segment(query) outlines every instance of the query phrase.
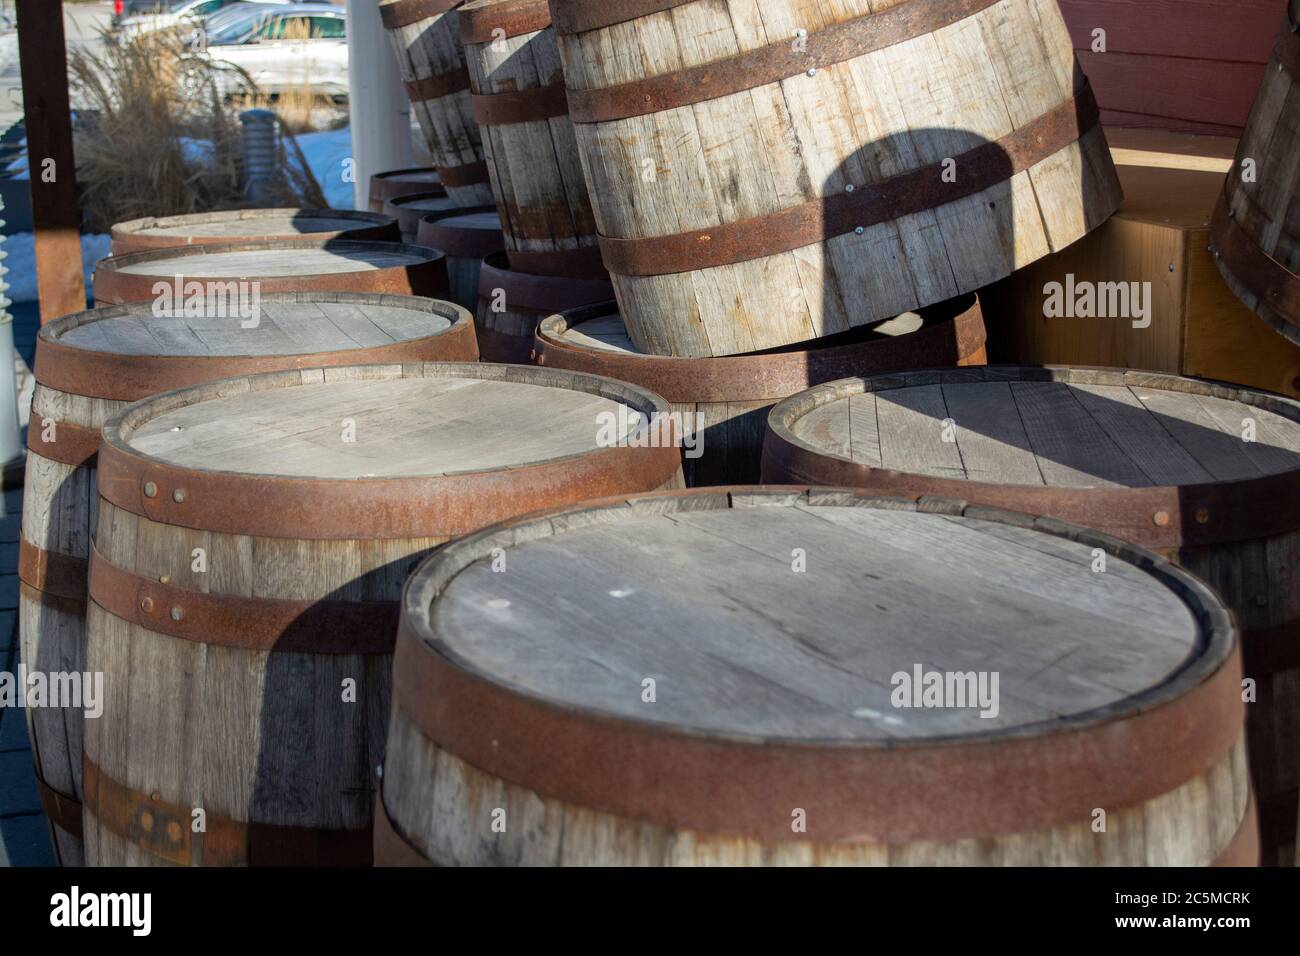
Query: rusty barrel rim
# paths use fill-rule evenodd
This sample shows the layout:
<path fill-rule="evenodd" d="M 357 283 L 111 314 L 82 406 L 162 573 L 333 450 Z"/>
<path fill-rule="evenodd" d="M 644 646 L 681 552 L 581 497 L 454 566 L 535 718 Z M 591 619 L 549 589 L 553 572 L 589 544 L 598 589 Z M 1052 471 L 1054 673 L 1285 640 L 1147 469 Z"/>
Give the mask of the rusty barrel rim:
<path fill-rule="evenodd" d="M 204 283 L 258 282 L 261 293 L 320 291 L 344 291 L 433 296 L 447 289 L 447 277 L 443 254 L 414 244 L 330 239 L 297 239 L 257 242 L 218 243 L 175 247 L 106 258 L 96 262 L 93 281 L 97 306 L 151 301 L 155 296 L 154 287 L 157 283 L 191 278 Z M 352 270 L 333 273 L 303 273 L 279 276 L 260 276 L 256 274 L 185 276 L 182 265 L 162 266 L 157 273 L 126 273 L 120 270 L 128 266 L 155 261 L 183 264 L 184 260 L 192 257 L 236 252 L 263 251 L 270 252 L 290 249 L 321 250 L 343 254 L 350 252 L 384 252 L 410 258 L 409 263 L 378 268 Z"/>
<path fill-rule="evenodd" d="M 116 223 L 111 228 L 111 254 L 117 255 L 181 245 L 221 243 L 235 241 L 290 240 L 299 238 L 397 241 L 400 237 L 395 219 L 385 214 L 359 210 L 337 210 L 326 208 L 301 208 L 286 207 L 228 210 L 163 217 L 147 217 Z M 213 236 L 204 234 L 202 227 L 209 224 L 258 219 L 318 219 L 351 220 L 354 224 L 338 229 L 305 233 L 277 232 L 245 237 Z M 152 234 L 150 229 L 193 226 L 195 231 L 171 236 Z"/>
<path fill-rule="evenodd" d="M 985 328 L 978 296 L 969 294 L 919 310 L 927 324 L 901 336 L 846 344 L 820 345 L 814 340 L 806 348 L 717 357 L 690 358 L 601 351 L 573 344 L 563 338 L 565 332 L 589 319 L 618 314 L 616 303 L 607 303 L 546 317 L 536 328 L 536 363 L 542 366 L 590 372 L 637 383 L 665 397 L 670 403 L 777 401 L 816 384 L 841 378 L 856 368 L 859 373 L 941 365 L 958 365 L 978 354 L 985 344 Z"/>
<path fill-rule="evenodd" d="M 505 250 L 504 234 L 499 225 L 494 229 L 483 229 L 460 227 L 444 224 L 444 220 L 460 216 L 491 213 L 498 214 L 496 205 L 479 205 L 428 214 L 421 217 L 417 227 L 416 244 L 439 250 L 449 257 L 479 259 Z"/>
<path fill-rule="evenodd" d="M 371 176 L 368 195 L 370 202 L 382 204 L 388 200 L 413 193 L 428 192 L 446 194 L 437 175 L 437 169 L 433 165 L 424 167 L 409 167 L 376 173 Z M 401 177 L 415 175 L 426 176 L 433 173 L 434 179 L 406 179 Z"/>
<path fill-rule="evenodd" d="M 331 303 L 386 306 L 431 313 L 450 320 L 450 326 L 434 334 L 374 347 L 354 347 L 294 353 L 220 355 L 128 354 L 87 349 L 61 341 L 72 331 L 94 323 L 151 311 L 148 303 L 134 303 L 98 308 L 68 315 L 42 327 L 36 341 L 36 382 L 48 388 L 82 396 L 129 402 L 211 380 L 285 369 L 407 361 L 475 361 L 477 357 L 472 314 L 456 303 L 419 296 L 356 292 L 271 293 L 261 298 L 262 304 Z"/>
<path fill-rule="evenodd" d="M 444 199 L 452 201 L 445 191 L 434 190 L 400 194 L 384 201 L 384 213 L 395 218 L 401 233 L 416 235 L 420 221 L 426 216 L 442 212 L 409 208 L 410 204 L 429 199 Z M 464 207 L 456 206 L 444 211 L 452 215 Z"/>
<path fill-rule="evenodd" d="M 933 495 L 1052 517 L 1102 530 L 1146 548 L 1169 549 L 1257 539 L 1300 528 L 1300 469 L 1253 478 L 1212 483 L 1132 488 L 1077 488 L 999 484 L 915 474 L 861 464 L 824 451 L 795 436 L 792 424 L 815 408 L 854 393 L 933 384 L 974 382 L 1051 381 L 1106 385 L 1136 385 L 1238 400 L 1300 423 L 1300 402 L 1275 394 L 1234 385 L 1157 372 L 1077 366 L 976 366 L 962 369 L 939 368 L 844 379 L 816 386 L 779 402 L 769 413 L 763 447 L 762 472 L 764 481 L 834 485 L 911 498 Z"/>
<path fill-rule="evenodd" d="M 681 467 L 676 445 L 636 447 L 635 437 L 652 434 L 650 419 L 668 412 L 667 402 L 643 388 L 597 376 L 506 365 L 448 362 L 366 365 L 371 379 L 447 377 L 518 381 L 585 392 L 625 404 L 644 417 L 625 446 L 602 447 L 536 462 L 446 474 L 344 479 L 256 474 L 175 465 L 134 449 L 129 440 L 135 429 L 160 414 L 231 394 L 305 385 L 312 369 L 279 371 L 202 384 L 161 394 L 129 406 L 105 424 L 99 453 L 97 478 L 100 497 L 117 507 L 156 522 L 180 527 L 265 538 L 324 540 L 455 537 L 521 513 L 632 489 L 649 490 L 665 485 Z M 331 369 L 323 369 L 323 381 L 330 381 Z"/>
<path fill-rule="evenodd" d="M 614 299 L 613 286 L 607 279 L 535 274 L 518 271 L 508 266 L 508 253 L 498 253 L 484 257 L 479 278 L 479 299 L 491 301 L 496 289 L 504 290 L 507 310 L 536 313 L 546 315 L 594 304 L 607 302 Z"/>
<path fill-rule="evenodd" d="M 1216 767 L 1243 734 L 1244 706 L 1240 698 L 1241 663 L 1234 620 L 1210 588 L 1155 553 L 1081 527 L 948 499 L 928 499 L 923 505 L 847 489 L 731 487 L 610 498 L 509 521 L 450 543 L 425 559 L 404 585 L 394 670 L 394 708 L 439 747 L 486 773 L 572 805 L 676 828 L 739 834 L 770 841 L 791 840 L 790 809 L 818 800 L 819 842 L 872 838 L 888 842 L 988 837 L 1072 823 L 1087 824 L 1092 808 L 1136 806 Z M 502 548 L 564 532 L 563 514 L 608 510 L 605 522 L 675 509 L 763 507 L 770 499 L 809 507 L 846 505 L 925 511 L 1015 525 L 1096 547 L 1137 566 L 1179 596 L 1201 628 L 1198 652 L 1161 683 L 1097 709 L 1000 731 L 928 738 L 921 742 L 788 739 L 710 732 L 635 720 L 513 687 L 460 657 L 430 627 L 430 609 L 462 569 Z M 637 787 L 621 784 L 628 767 L 635 768 Z"/>
<path fill-rule="evenodd" d="M 500 36 L 507 38 L 539 32 L 552 24 L 548 0 L 472 0 L 457 9 L 461 41 L 466 44 L 490 42 Z"/>
<path fill-rule="evenodd" d="M 378 5 L 382 24 L 387 30 L 414 24 L 426 19 L 443 14 L 459 6 L 465 0 L 386 0 Z"/>

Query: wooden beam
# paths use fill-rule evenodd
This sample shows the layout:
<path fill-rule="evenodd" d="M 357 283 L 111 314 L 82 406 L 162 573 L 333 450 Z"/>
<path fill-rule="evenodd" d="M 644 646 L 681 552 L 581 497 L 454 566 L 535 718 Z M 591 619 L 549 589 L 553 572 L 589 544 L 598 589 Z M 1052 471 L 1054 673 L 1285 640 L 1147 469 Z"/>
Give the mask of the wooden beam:
<path fill-rule="evenodd" d="M 17 20 L 33 219 L 35 234 L 35 254 L 42 325 L 69 313 L 84 310 L 86 303 L 80 243 L 80 226 L 68 87 L 62 0 L 16 0 Z"/>

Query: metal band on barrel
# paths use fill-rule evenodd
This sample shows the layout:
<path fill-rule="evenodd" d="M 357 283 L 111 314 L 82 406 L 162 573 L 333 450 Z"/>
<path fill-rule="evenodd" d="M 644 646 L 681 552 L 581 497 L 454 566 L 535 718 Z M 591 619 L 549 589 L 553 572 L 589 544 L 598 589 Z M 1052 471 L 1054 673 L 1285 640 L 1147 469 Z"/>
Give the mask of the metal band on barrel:
<path fill-rule="evenodd" d="M 1211 250 L 1236 280 L 1258 298 L 1262 307 L 1266 307 L 1294 327 L 1300 327 L 1300 277 L 1261 248 L 1256 238 L 1252 236 L 1230 215 L 1228 198 L 1222 197 L 1215 212 L 1211 233 Z"/>
<path fill-rule="evenodd" d="M 247 650 L 286 653 L 381 655 L 392 653 L 399 606 L 396 601 L 291 600 L 204 592 L 176 586 L 157 578 L 146 577 L 113 565 L 92 544 L 88 585 L 89 597 L 108 613 L 154 632 L 198 643 Z"/>
<path fill-rule="evenodd" d="M 443 14 L 461 5 L 466 0 L 399 0 L 395 3 L 383 4 L 379 7 L 383 26 L 388 29 L 411 25 Z"/>
<path fill-rule="evenodd" d="M 972 196 L 1004 182 L 1078 141 L 1098 124 L 1100 114 L 1090 88 L 1085 85 L 1078 95 L 997 141 L 982 144 L 954 159 L 959 173 L 955 181 L 945 182 L 945 163 L 935 163 L 874 184 L 866 184 L 851 192 L 837 193 L 757 217 L 688 232 L 655 237 L 631 238 L 599 237 L 604 262 L 611 274 L 645 276 L 679 273 L 749 261 L 797 249 Z"/>
<path fill-rule="evenodd" d="M 552 24 L 547 0 L 504 0 L 500 2 L 459 10 L 458 16 L 461 39 L 465 44 L 490 42 L 500 37 L 508 38 L 542 31 Z"/>
<path fill-rule="evenodd" d="M 560 84 L 517 91 L 488 94 L 471 94 L 471 105 L 475 119 L 480 125 L 505 125 L 546 120 L 553 117 L 566 116 L 568 108 L 565 85 Z"/>
<path fill-rule="evenodd" d="M 203 832 L 193 833 L 193 808 L 166 801 L 158 794 L 136 790 L 108 776 L 87 754 L 84 759 L 83 786 L 85 809 L 93 826 L 105 828 L 155 857 L 183 866 L 370 866 L 373 858 L 373 840 L 371 828 L 352 830 L 305 827 L 239 821 L 206 811 Z"/>
<path fill-rule="evenodd" d="M 882 12 L 848 20 L 808 33 L 799 45 L 786 38 L 763 47 L 718 60 L 604 88 L 569 90 L 570 117 L 574 123 L 594 123 L 625 119 L 705 102 L 807 74 L 935 32 L 980 12 L 1003 0 L 909 0 Z M 560 3 L 557 14 L 566 8 Z M 563 17 L 556 16 L 557 27 Z"/>

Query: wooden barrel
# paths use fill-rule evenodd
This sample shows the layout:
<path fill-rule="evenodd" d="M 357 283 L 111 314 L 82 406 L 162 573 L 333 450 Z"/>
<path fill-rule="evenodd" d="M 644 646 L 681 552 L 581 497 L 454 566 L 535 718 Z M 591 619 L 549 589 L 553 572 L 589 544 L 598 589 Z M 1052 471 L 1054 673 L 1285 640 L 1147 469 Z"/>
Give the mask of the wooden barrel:
<path fill-rule="evenodd" d="M 420 220 L 430 214 L 454 212 L 464 208 L 459 202 L 437 191 L 407 194 L 385 201 L 384 212 L 396 219 L 403 242 L 412 243 L 417 241 Z"/>
<path fill-rule="evenodd" d="M 1231 617 L 1208 587 L 1149 552 L 1063 522 L 1036 527 L 1027 516 L 940 499 L 917 505 L 836 490 L 731 487 L 600 502 L 507 524 L 455 542 L 419 566 L 404 593 L 394 669 L 393 707 L 376 830 L 376 862 L 487 865 L 829 865 L 1160 865 L 1255 864 L 1258 848 L 1242 728 L 1241 665 Z M 1098 552 L 1107 556 L 1107 573 L 1091 572 Z"/>
<path fill-rule="evenodd" d="M 373 174 L 370 179 L 368 208 L 372 212 L 383 212 L 385 202 L 390 199 L 414 193 L 444 191 L 435 167 L 412 167 Z"/>
<path fill-rule="evenodd" d="M 206 318 L 160 315 L 149 305 L 116 306 L 74 314 L 42 327 L 36 342 L 36 384 L 32 404 L 19 556 L 21 654 L 29 669 L 42 672 L 85 671 L 84 628 L 89 541 L 94 530 L 96 459 L 102 425 L 130 403 L 160 392 L 239 374 L 304 366 L 351 365 L 365 361 L 477 360 L 472 318 L 466 310 L 432 299 L 355 293 L 269 294 L 261 302 L 256 326 L 244 328 L 239 318 Z M 82 710 L 67 708 L 27 709 L 40 798 L 53 828 L 56 857 L 68 866 L 82 863 L 81 833 L 82 757 Z"/>
<path fill-rule="evenodd" d="M 115 255 L 194 244 L 226 243 L 240 241 L 288 240 L 301 238 L 398 241 L 399 234 L 396 222 L 388 215 L 348 210 L 283 208 L 279 209 L 239 209 L 160 218 L 148 217 L 115 224 L 111 229 L 112 240 L 111 253 Z"/>
<path fill-rule="evenodd" d="M 479 296 L 475 316 L 476 332 L 484 361 L 527 364 L 532 361 L 535 329 L 545 316 L 599 303 L 610 303 L 615 292 L 608 280 L 527 274 L 510 268 L 505 254 L 500 253 L 484 258 L 479 279 Z"/>
<path fill-rule="evenodd" d="M 1248 707 L 1251 766 L 1259 801 L 1265 863 L 1293 859 L 1300 780 L 1300 488 L 1300 402 L 1263 392 L 1163 374 L 1121 370 L 1024 367 L 990 367 L 883 375 L 828 383 L 786 400 L 771 411 L 763 455 L 763 481 L 851 486 L 882 494 L 939 495 L 1084 524 L 1173 558 L 1219 591 L 1243 628 L 1245 670 L 1258 699 Z"/>
<path fill-rule="evenodd" d="M 477 306 L 480 269 L 484 257 L 505 250 L 499 215 L 494 205 L 462 209 L 449 213 L 435 213 L 421 218 L 416 237 L 417 244 L 435 249 L 444 254 L 449 280 L 447 298 L 471 310 Z"/>
<path fill-rule="evenodd" d="M 1296 162 L 1300 146 L 1300 0 L 1290 0 L 1273 53 L 1238 148 L 1237 162 L 1226 179 L 1225 192 L 1213 219 L 1211 247 L 1225 281 L 1243 302 L 1291 341 L 1300 344 L 1300 182 Z"/>
<path fill-rule="evenodd" d="M 264 242 L 225 243 L 155 250 L 107 258 L 96 263 L 93 280 L 96 305 L 154 301 L 165 311 L 181 310 L 184 301 L 216 297 L 248 299 L 277 292 L 335 292 L 346 291 L 431 296 L 444 292 L 448 281 L 442 256 L 434 250 L 402 243 L 299 239 Z"/>
<path fill-rule="evenodd" d="M 854 374 L 863 375 L 886 370 L 985 363 L 985 330 L 979 302 L 973 294 L 818 342 L 815 347 L 786 347 L 778 351 L 740 356 L 694 359 L 641 355 L 630 340 L 614 305 L 600 305 L 544 319 L 536 330 L 536 365 L 599 374 L 640 385 L 664 397 L 682 418 L 683 467 L 687 485 L 750 484 L 759 482 L 761 453 L 768 412 L 775 403 L 812 385 Z"/>
<path fill-rule="evenodd" d="M 391 40 L 400 74 L 446 194 L 465 207 L 493 202 L 479 129 L 473 120 L 464 50 L 458 31 L 456 10 L 464 0 L 381 0 L 379 6 L 382 22 Z"/>
<path fill-rule="evenodd" d="M 457 9 L 467 62 L 474 115 L 480 129 L 491 181 L 501 214 L 510 267 L 528 273 L 588 278 L 605 278 L 595 225 L 572 125 L 568 119 L 562 69 L 546 0 L 474 0 Z"/>
<path fill-rule="evenodd" d="M 418 556 L 449 539 L 519 514 L 597 496 L 681 486 L 677 450 L 648 444 L 645 419 L 667 411 L 663 400 L 637 387 L 589 376 L 523 367 L 454 363 L 404 363 L 276 372 L 209 383 L 137 403 L 106 424 L 99 456 L 99 510 L 88 580 L 87 668 L 105 675 L 103 715 L 85 723 L 84 808 L 86 858 L 89 865 L 364 864 L 370 862 L 373 773 L 383 754 L 399 593 Z M 623 423 L 619 444 L 599 445 L 598 421 L 606 414 Z M 189 825 L 201 809 L 207 832 L 195 835 Z"/>
<path fill-rule="evenodd" d="M 975 290 L 1077 240 L 1116 210 L 1121 196 L 1095 105 L 1056 4 L 1036 0 L 912 0 L 811 9 L 788 0 L 746 6 L 738 0 L 552 0 L 551 12 L 563 62 L 568 101 L 607 266 L 632 339 L 643 352 L 695 357 L 744 353 L 825 336 Z"/>

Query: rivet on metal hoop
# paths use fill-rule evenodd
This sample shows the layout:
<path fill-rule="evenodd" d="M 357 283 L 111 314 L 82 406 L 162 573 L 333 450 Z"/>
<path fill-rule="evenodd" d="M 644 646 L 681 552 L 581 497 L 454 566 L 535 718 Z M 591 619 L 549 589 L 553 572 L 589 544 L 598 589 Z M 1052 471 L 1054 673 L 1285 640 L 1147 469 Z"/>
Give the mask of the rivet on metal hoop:
<path fill-rule="evenodd" d="M 154 603 L 151 597 L 146 597 L 141 600 L 140 607 L 146 613 L 152 613 L 154 609 Z"/>
<path fill-rule="evenodd" d="M 1195 519 L 1200 524 L 1204 524 L 1208 523 L 1210 516 L 1209 509 L 1202 507 L 1195 512 Z"/>
<path fill-rule="evenodd" d="M 1169 524 L 1170 518 L 1169 514 L 1165 511 L 1158 511 L 1153 516 L 1153 522 L 1158 526 L 1163 527 Z"/>
<path fill-rule="evenodd" d="M 171 576 L 168 574 L 164 574 L 159 577 L 159 583 L 166 585 L 171 582 Z"/>
<path fill-rule="evenodd" d="M 173 606 L 170 611 L 170 616 L 173 621 L 180 622 L 184 617 L 184 612 L 182 608 L 178 606 Z"/>
<path fill-rule="evenodd" d="M 864 227 L 860 226 L 856 226 L 853 232 L 857 235 L 863 235 L 865 231 Z"/>
<path fill-rule="evenodd" d="M 809 77 L 814 77 L 817 71 L 816 68 L 810 68 L 806 74 Z"/>
<path fill-rule="evenodd" d="M 852 183 L 846 185 L 845 190 L 847 192 L 853 192 L 855 188 Z"/>
<path fill-rule="evenodd" d="M 146 497 L 152 498 L 156 496 L 157 492 L 157 488 L 154 482 L 150 481 L 145 483 L 143 491 Z"/>
<path fill-rule="evenodd" d="M 172 495 L 173 499 L 176 503 L 183 503 L 186 499 L 186 493 L 183 489 L 179 489 L 174 490 Z"/>

